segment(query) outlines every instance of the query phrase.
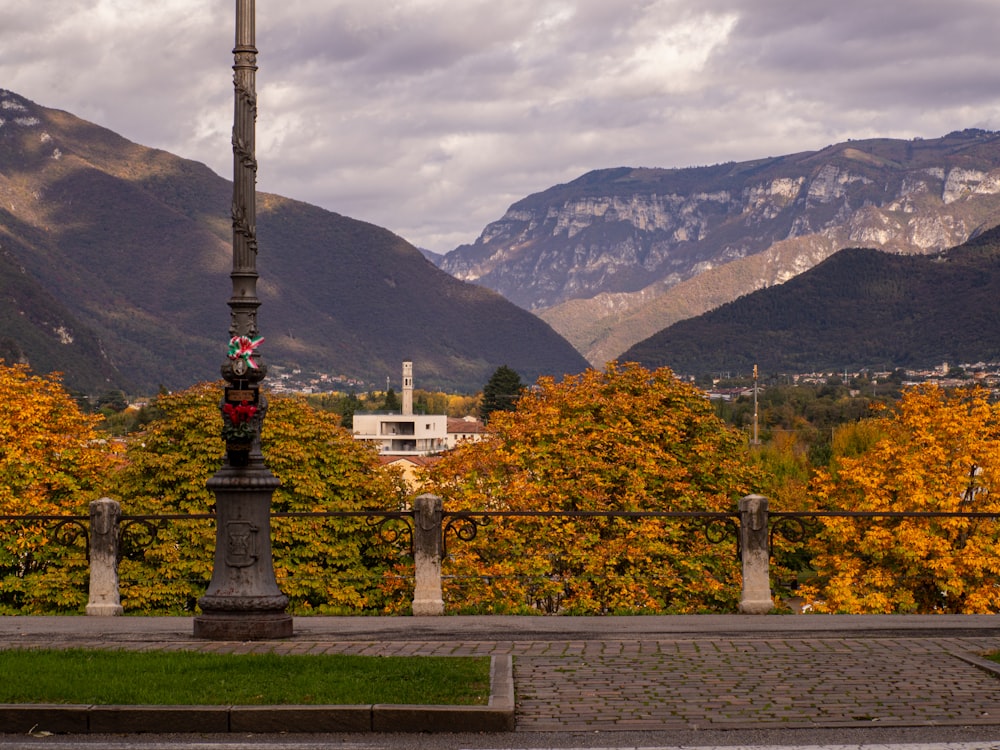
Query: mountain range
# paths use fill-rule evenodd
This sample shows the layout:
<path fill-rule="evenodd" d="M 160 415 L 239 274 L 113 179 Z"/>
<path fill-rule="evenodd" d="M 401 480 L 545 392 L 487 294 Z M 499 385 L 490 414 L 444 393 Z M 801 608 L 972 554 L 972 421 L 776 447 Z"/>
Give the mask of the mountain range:
<path fill-rule="evenodd" d="M 456 277 L 492 288 L 549 322 L 596 366 L 623 355 L 631 346 L 680 320 L 695 317 L 756 290 L 785 282 L 846 247 L 866 247 L 899 254 L 936 254 L 1000 222 L 1000 133 L 970 129 L 931 139 L 870 139 L 834 144 L 820 150 L 744 162 L 678 169 L 620 167 L 590 172 L 569 183 L 550 188 L 514 203 L 501 219 L 488 225 L 474 243 L 456 248 L 439 263 Z"/>
<path fill-rule="evenodd" d="M 757 291 L 700 316 L 676 323 L 630 348 L 621 358 L 651 367 L 668 366 L 680 374 L 750 373 L 756 363 L 768 373 L 790 373 L 925 368 L 938 364 L 1000 363 L 1000 228 L 995 228 L 936 256 L 901 256 L 866 248 L 847 248 L 781 285 Z"/>
<path fill-rule="evenodd" d="M 617 168 L 592 172 L 517 202 L 474 243 L 440 257 L 417 248 L 385 229 L 278 195 L 257 194 L 262 350 L 273 377 L 363 389 L 397 379 L 402 361 L 414 361 L 416 386 L 475 393 L 499 365 L 510 365 L 528 384 L 544 373 L 559 377 L 616 358 L 691 374 L 748 369 L 753 363 L 774 371 L 913 366 L 1000 359 L 996 298 L 1000 288 L 1000 189 L 1000 133 L 966 129 L 936 139 L 852 141 L 813 152 L 691 169 Z M 117 388 L 140 394 L 217 378 L 228 340 L 231 253 L 231 183 L 201 164 L 135 144 L 104 128 L 0 89 L 0 360 L 27 363 L 37 372 L 61 371 L 70 390 L 92 393 Z"/>
<path fill-rule="evenodd" d="M 0 358 L 9 363 L 26 362 L 37 372 L 61 371 L 69 389 L 93 393 L 115 388 L 142 394 L 218 378 L 228 342 L 231 257 L 231 183 L 204 165 L 136 144 L 102 127 L 0 89 Z M 579 373 L 588 363 L 545 322 L 490 290 L 458 280 L 437 268 L 414 247 L 388 230 L 278 195 L 259 193 L 257 217 L 261 350 L 272 374 L 295 373 L 300 383 L 323 376 L 364 386 L 398 380 L 403 360 L 413 360 L 417 387 L 476 392 L 499 366 L 507 364 L 529 382 L 544 374 Z"/>

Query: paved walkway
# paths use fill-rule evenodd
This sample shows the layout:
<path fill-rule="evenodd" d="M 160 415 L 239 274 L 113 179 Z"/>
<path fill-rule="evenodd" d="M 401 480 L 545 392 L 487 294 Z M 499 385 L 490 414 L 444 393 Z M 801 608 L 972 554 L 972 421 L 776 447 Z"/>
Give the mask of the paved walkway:
<path fill-rule="evenodd" d="M 189 618 L 0 617 L 0 647 L 69 647 L 151 649 L 193 649 L 225 652 L 340 653 L 383 655 L 513 655 L 518 731 L 578 731 L 611 730 L 966 725 L 1000 725 L 1000 667 L 980 658 L 983 653 L 1000 650 L 1000 616 L 724 616 L 575 618 L 571 617 L 297 618 L 291 640 L 249 643 L 196 641 Z"/>

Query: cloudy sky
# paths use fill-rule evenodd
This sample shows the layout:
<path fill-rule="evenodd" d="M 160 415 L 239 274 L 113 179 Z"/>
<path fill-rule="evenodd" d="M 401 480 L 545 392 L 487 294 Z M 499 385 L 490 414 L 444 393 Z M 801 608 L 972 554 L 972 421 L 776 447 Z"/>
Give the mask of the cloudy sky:
<path fill-rule="evenodd" d="M 419 246 L 443 253 L 474 239 L 514 201 L 593 169 L 620 166 L 683 167 L 814 150 L 848 138 L 937 136 L 962 128 L 1000 129 L 1000 4 L 992 0 L 395 0 L 259 0 L 256 11 L 259 187 L 389 228 Z M 230 178 L 234 0 L 0 0 L 0 86 L 47 106 L 67 110 L 136 141 L 205 163 Z"/>

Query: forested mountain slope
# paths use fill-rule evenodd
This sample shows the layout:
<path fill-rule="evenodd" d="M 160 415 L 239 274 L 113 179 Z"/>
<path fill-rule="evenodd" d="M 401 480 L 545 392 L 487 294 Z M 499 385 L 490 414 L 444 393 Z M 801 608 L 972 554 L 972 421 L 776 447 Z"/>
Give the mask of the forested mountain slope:
<path fill-rule="evenodd" d="M 676 323 L 630 348 L 621 358 L 652 367 L 666 365 L 683 374 L 749 372 L 756 363 L 769 372 L 799 372 L 928 367 L 944 363 L 1000 362 L 1000 228 L 995 228 L 963 244 L 937 256 L 901 256 L 870 249 L 844 249 L 812 269 L 780 285 L 757 291 L 708 313 Z"/>
<path fill-rule="evenodd" d="M 7 90 L 0 93 L 0 357 L 27 363 L 40 372 L 63 370 L 69 388 L 93 391 L 115 386 L 134 392 L 154 392 L 161 385 L 174 389 L 218 377 L 228 341 L 231 256 L 231 183 L 203 165 L 130 142 L 112 132 L 66 113 L 42 107 Z M 544 322 L 487 289 L 457 280 L 433 266 L 415 247 L 385 229 L 280 196 L 261 194 L 258 198 L 260 329 L 265 341 L 261 349 L 271 369 L 338 376 L 378 384 L 397 377 L 403 360 L 414 361 L 419 386 L 475 391 L 499 365 L 508 364 L 530 382 L 540 375 L 579 372 L 587 362 Z"/>

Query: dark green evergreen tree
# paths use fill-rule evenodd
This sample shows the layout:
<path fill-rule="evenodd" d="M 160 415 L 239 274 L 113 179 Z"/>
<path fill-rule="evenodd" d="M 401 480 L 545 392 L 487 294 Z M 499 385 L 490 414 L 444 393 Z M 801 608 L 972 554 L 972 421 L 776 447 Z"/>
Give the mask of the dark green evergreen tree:
<path fill-rule="evenodd" d="M 354 413 L 362 409 L 362 403 L 355 392 L 351 391 L 350 393 L 337 399 L 334 404 L 332 410 L 336 412 L 340 417 L 341 426 L 347 429 L 352 429 Z"/>
<path fill-rule="evenodd" d="M 518 373 L 506 365 L 501 365 L 493 374 L 490 379 L 484 387 L 482 400 L 480 406 L 480 417 L 484 423 L 488 423 L 490 415 L 496 411 L 514 411 L 518 400 L 525 386 L 522 382 Z"/>
<path fill-rule="evenodd" d="M 382 409 L 383 411 L 392 412 L 399 411 L 402 406 L 400 399 L 392 388 L 389 388 L 386 393 L 385 400 Z"/>

